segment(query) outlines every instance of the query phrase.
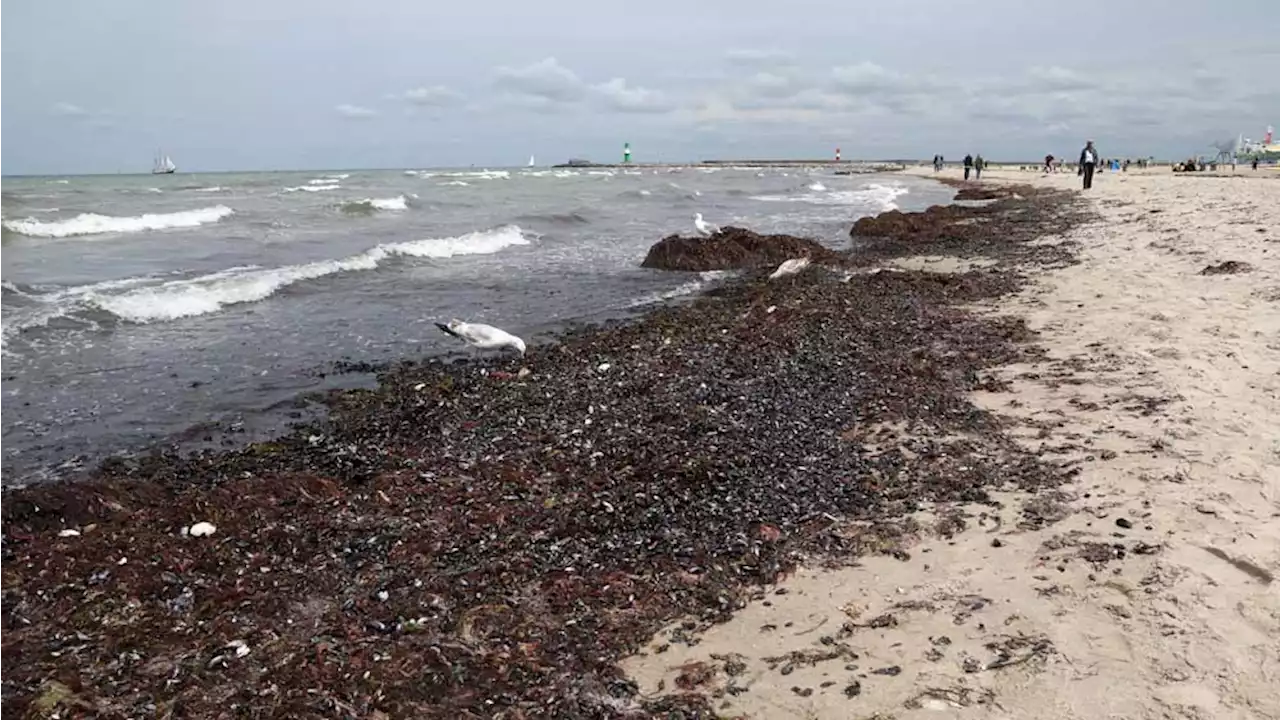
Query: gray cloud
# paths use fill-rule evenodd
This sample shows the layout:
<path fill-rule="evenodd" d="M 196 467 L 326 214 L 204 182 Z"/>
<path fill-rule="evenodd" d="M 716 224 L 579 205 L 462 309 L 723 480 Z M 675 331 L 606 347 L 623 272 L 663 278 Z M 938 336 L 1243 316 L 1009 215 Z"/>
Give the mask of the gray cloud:
<path fill-rule="evenodd" d="M 1126 148 L 1172 158 L 1207 149 L 1208 143 L 1240 132 L 1255 138 L 1280 118 L 1274 0 L 1237 0 L 1229 42 L 1185 43 L 1185 29 L 1222 27 L 1222 4 L 1169 0 L 1155 14 L 1143 3 L 1085 0 L 1061 4 L 993 0 L 975 5 L 943 0 L 904 0 L 892 12 L 868 13 L 860 5 L 800 1 L 780 13 L 726 0 L 656 0 L 649 13 L 630 13 L 615 4 L 583 0 L 434 4 L 383 0 L 375 21 L 366 8 L 333 0 L 284 0 L 258 5 L 187 4 L 181 12 L 158 12 L 146 4 L 66 0 L 58 3 L 26 3 L 12 14 L 3 46 L 5 96 L 6 172 L 114 171 L 133 167 L 162 145 L 190 170 L 405 163 L 406 149 L 441 164 L 495 163 L 560 153 L 614 157 L 621 132 L 651 157 L 682 159 L 729 153 L 733 143 L 778 157 L 812 154 L 815 146 L 840 145 L 848 156 L 956 154 L 962 145 L 992 157 L 1062 153 L 1068 140 L 1094 136 L 1108 153 Z M 1137 30 L 1117 39 L 1110 33 L 1075 33 L 1079 21 Z M 155 63 L 157 47 L 198 48 L 179 63 Z M 376 139 L 349 129 L 376 111 Z M 432 42 L 422 43 L 421 27 L 433 27 Z M 422 133 L 423 115 L 431 118 L 432 133 Z"/>
<path fill-rule="evenodd" d="M 361 119 L 370 118 L 376 116 L 377 112 L 369 108 L 344 103 L 337 105 L 334 109 L 338 114 L 346 118 L 353 119 Z"/>
<path fill-rule="evenodd" d="M 607 82 L 594 86 L 592 90 L 604 106 L 615 111 L 633 113 L 662 113 L 672 111 L 676 105 L 661 92 L 641 87 L 628 86 L 624 78 L 615 78 Z"/>
<path fill-rule="evenodd" d="M 586 93 L 586 85 L 574 72 L 560 64 L 555 57 L 550 57 L 523 67 L 500 67 L 496 72 L 495 86 L 510 93 L 537 97 L 556 102 L 572 102 L 582 99 Z"/>
<path fill-rule="evenodd" d="M 743 48 L 741 49 L 732 49 L 726 52 L 724 56 L 726 61 L 735 65 L 755 67 L 760 66 L 772 66 L 790 64 L 795 57 L 789 52 L 773 49 L 763 49 Z"/>
<path fill-rule="evenodd" d="M 443 85 L 413 88 L 402 93 L 396 98 L 418 106 L 442 107 L 456 104 L 462 100 L 461 94 Z"/>
<path fill-rule="evenodd" d="M 78 105 L 63 101 L 54 103 L 49 112 L 55 115 L 67 117 L 83 117 L 89 115 L 88 111 Z"/>
<path fill-rule="evenodd" d="M 1098 84 L 1096 80 L 1091 80 L 1072 70 L 1054 65 L 1056 66 L 1034 66 L 1027 72 L 1030 82 L 1028 88 L 1032 90 L 1048 91 L 1064 91 L 1087 90 L 1096 88 Z"/>

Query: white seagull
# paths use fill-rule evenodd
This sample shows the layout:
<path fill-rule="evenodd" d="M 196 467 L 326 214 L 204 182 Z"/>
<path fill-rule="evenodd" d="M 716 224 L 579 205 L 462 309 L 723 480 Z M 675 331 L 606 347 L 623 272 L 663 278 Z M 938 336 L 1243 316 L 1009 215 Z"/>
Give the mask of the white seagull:
<path fill-rule="evenodd" d="M 435 323 L 442 331 L 463 341 L 476 350 L 502 350 L 508 348 L 516 350 L 520 355 L 524 355 L 526 351 L 526 344 L 522 339 L 498 328 L 489 325 L 476 323 L 467 323 L 453 318 L 447 323 Z"/>
<path fill-rule="evenodd" d="M 783 277 L 797 274 L 809 266 L 811 258 L 805 257 L 790 259 L 784 262 L 769 276 L 769 280 L 774 280 Z"/>
<path fill-rule="evenodd" d="M 694 225 L 697 232 L 704 237 L 709 237 L 715 233 L 719 232 L 720 228 L 705 221 L 701 213 L 695 215 Z"/>

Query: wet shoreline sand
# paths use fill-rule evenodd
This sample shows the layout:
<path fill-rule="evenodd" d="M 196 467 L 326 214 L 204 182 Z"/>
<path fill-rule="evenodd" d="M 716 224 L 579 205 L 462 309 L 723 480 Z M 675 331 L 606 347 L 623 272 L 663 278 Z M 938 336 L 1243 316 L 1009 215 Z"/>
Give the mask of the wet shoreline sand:
<path fill-rule="evenodd" d="M 886 563 L 913 577 L 946 571 L 920 546 L 998 520 L 1038 531 L 1071 514 L 1063 485 L 1095 461 L 1074 447 L 1055 453 L 1022 441 L 1029 426 L 1051 438 L 1055 428 L 1004 412 L 1016 382 L 1000 368 L 1023 367 L 1072 386 L 1074 365 L 1051 359 L 1024 320 L 981 310 L 1033 291 L 1034 276 L 1069 271 L 1093 210 L 1058 188 L 1019 187 L 1016 196 L 985 205 L 861 223 L 873 237 L 838 270 L 818 269 L 771 284 L 757 271 L 689 304 L 657 309 L 637 320 L 566 332 L 558 344 L 536 347 L 522 363 L 405 364 L 383 374 L 378 390 L 340 393 L 327 424 L 238 452 L 110 465 L 92 482 L 7 492 L 4 506 L 5 652 L 4 708 L 19 713 L 56 707 L 96 716 L 245 714 L 300 717 L 635 717 L 670 709 L 697 714 L 874 713 L 875 682 L 902 683 L 912 674 L 867 665 L 804 687 L 759 683 L 737 693 L 725 679 L 759 672 L 737 647 L 718 659 L 691 656 L 671 673 L 674 656 L 714 645 L 700 640 L 804 592 L 767 595 L 818 576 L 817 588 L 839 587 L 813 569 Z M 860 634 L 897 615 L 865 605 L 842 623 L 803 636 L 846 666 L 868 651 Z M 1006 665 L 1028 665 L 1053 655 L 1052 640 L 1011 635 L 987 650 Z M 804 655 L 771 663 L 779 670 L 791 664 L 828 671 L 829 662 Z M 184 537 L 180 530 L 200 520 L 218 526 L 209 538 Z M 848 705 L 814 705 L 825 696 Z"/>

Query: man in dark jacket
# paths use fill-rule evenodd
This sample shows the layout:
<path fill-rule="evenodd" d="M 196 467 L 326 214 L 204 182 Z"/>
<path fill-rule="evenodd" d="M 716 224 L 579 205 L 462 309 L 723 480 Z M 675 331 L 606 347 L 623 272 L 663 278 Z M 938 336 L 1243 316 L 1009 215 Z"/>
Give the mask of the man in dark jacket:
<path fill-rule="evenodd" d="M 974 162 L 972 155 L 967 154 L 963 160 L 963 164 L 964 180 L 969 180 L 971 172 L 973 168 Z"/>
<path fill-rule="evenodd" d="M 1093 177 L 1098 162 L 1100 158 L 1092 140 L 1088 140 L 1081 152 L 1078 165 L 1079 169 L 1078 174 L 1083 175 L 1083 189 L 1091 189 Z"/>

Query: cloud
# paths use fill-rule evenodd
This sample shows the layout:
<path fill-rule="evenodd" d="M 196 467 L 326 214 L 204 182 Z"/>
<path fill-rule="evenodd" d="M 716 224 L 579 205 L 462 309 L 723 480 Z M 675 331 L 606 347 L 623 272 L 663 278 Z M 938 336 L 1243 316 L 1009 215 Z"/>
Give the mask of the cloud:
<path fill-rule="evenodd" d="M 585 83 L 572 71 L 564 67 L 553 57 L 549 57 L 535 63 L 519 68 L 501 67 L 496 70 L 495 84 L 498 88 L 514 94 L 531 96 L 562 103 L 578 101 L 585 96 L 587 89 Z"/>
<path fill-rule="evenodd" d="M 347 118 L 354 119 L 359 119 L 370 118 L 376 116 L 377 112 L 371 109 L 346 103 L 338 105 L 334 108 L 337 113 Z"/>
<path fill-rule="evenodd" d="M 637 113 L 661 113 L 673 110 L 676 105 L 661 92 L 637 86 L 628 86 L 624 78 L 615 78 L 607 82 L 592 87 L 593 92 L 606 107 L 620 112 Z"/>
<path fill-rule="evenodd" d="M 1087 90 L 1097 88 L 1097 83 L 1072 70 L 1058 66 L 1033 66 L 1027 73 L 1032 82 L 1031 90 L 1047 91 L 1066 91 Z"/>
<path fill-rule="evenodd" d="M 793 61 L 793 56 L 789 53 L 783 51 L 771 49 L 731 49 L 725 53 L 725 60 L 731 64 L 750 67 L 774 65 L 787 65 Z"/>
<path fill-rule="evenodd" d="M 413 105 L 439 107 L 455 104 L 463 98 L 459 93 L 445 86 L 437 85 L 410 89 L 395 97 Z"/>
<path fill-rule="evenodd" d="M 771 72 L 759 72 L 752 76 L 746 83 L 746 91 L 754 97 L 787 98 L 795 96 L 802 87 L 795 77 Z"/>
<path fill-rule="evenodd" d="M 55 103 L 51 108 L 50 112 L 55 115 L 69 117 L 83 117 L 89 115 L 89 112 L 82 107 L 78 105 L 64 101 Z"/>
<path fill-rule="evenodd" d="M 914 91 L 916 83 L 906 76 L 870 62 L 863 62 L 856 65 L 837 67 L 831 71 L 831 80 L 835 90 L 854 95 L 869 95 L 899 92 Z"/>

